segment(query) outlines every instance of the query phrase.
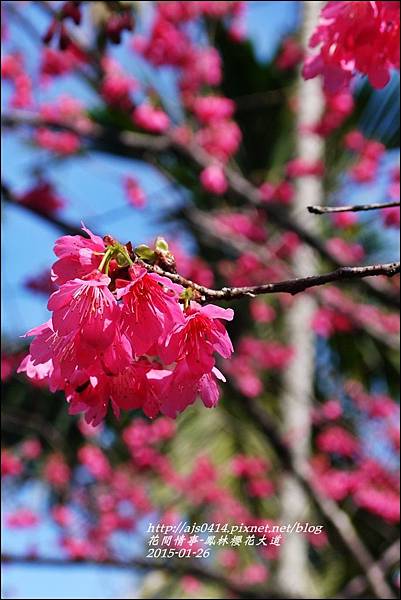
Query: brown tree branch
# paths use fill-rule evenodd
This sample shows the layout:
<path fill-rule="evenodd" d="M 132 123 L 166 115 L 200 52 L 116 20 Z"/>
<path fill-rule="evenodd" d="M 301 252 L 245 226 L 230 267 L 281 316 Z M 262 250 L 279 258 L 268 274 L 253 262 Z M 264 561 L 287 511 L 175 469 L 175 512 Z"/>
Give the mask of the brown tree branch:
<path fill-rule="evenodd" d="M 400 272 L 400 262 L 387 263 L 354 267 L 341 267 L 334 271 L 319 275 L 297 278 L 279 282 L 262 284 L 263 285 L 240 287 L 225 287 L 221 289 L 212 289 L 198 284 L 177 274 L 165 271 L 158 266 L 150 265 L 137 258 L 138 263 L 149 271 L 168 278 L 172 281 L 181 285 L 186 288 L 191 288 L 197 291 L 201 294 L 203 300 L 228 301 L 265 294 L 286 293 L 294 295 L 313 287 L 324 285 L 329 283 L 380 275 L 391 277 Z"/>
<path fill-rule="evenodd" d="M 400 201 L 392 201 L 384 203 L 376 203 L 355 205 L 335 206 L 336 207 L 320 206 L 316 205 L 307 207 L 308 211 L 314 214 L 318 214 L 350 212 L 357 212 L 374 210 L 379 209 L 383 209 L 400 206 Z"/>

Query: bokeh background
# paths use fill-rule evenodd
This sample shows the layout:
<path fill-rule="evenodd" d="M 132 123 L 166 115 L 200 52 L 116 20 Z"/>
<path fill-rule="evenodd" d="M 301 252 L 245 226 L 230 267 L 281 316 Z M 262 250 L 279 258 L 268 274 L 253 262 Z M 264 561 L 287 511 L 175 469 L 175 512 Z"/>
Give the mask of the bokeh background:
<path fill-rule="evenodd" d="M 125 415 L 119 423 L 111 414 L 99 432 L 88 432 L 79 416 L 70 416 L 63 396 L 32 385 L 14 370 L 27 347 L 24 332 L 48 319 L 46 291 L 54 241 L 63 231 L 62 223 L 78 227 L 81 221 L 99 235 L 111 234 L 123 242 L 150 243 L 160 234 L 169 241 L 183 273 L 207 284 L 256 284 L 297 274 L 296 254 L 305 244 L 277 226 L 261 208 L 256 209 L 230 190 L 221 197 L 202 190 L 195 166 L 176 157 L 123 156 L 113 141 L 101 147 L 83 143 L 79 152 L 66 157 L 39 146 L 30 125 L 9 126 L 8 115 L 24 118 L 68 95 L 80 102 L 91 120 L 120 130 L 128 127 L 126 118 L 79 75 L 79 67 L 59 76 L 43 76 L 44 48 L 41 38 L 62 2 L 2 2 L 4 23 L 2 59 L 19 52 L 32 86 L 33 106 L 15 108 L 10 81 L 3 81 L 2 171 L 8 192 L 2 197 L 2 357 L 4 449 L 24 466 L 20 472 L 4 474 L 2 554 L 34 560 L 3 564 L 2 598 L 207 597 L 232 597 L 225 587 L 192 574 L 170 573 L 117 565 L 147 552 L 147 523 L 184 517 L 193 522 L 238 520 L 245 511 L 255 519 L 286 523 L 295 520 L 325 525 L 322 536 L 298 536 L 262 553 L 242 547 L 238 552 L 215 549 L 204 567 L 260 593 L 332 598 L 353 582 L 347 597 L 379 597 L 366 578 L 366 572 L 311 497 L 298 486 L 283 465 L 276 433 L 292 448 L 306 435 L 307 455 L 319 493 L 347 515 L 361 542 L 375 561 L 393 547 L 391 558 L 382 568 L 388 587 L 396 594 L 398 575 L 393 549 L 397 539 L 397 468 L 398 319 L 393 304 L 384 299 L 397 293 L 397 282 L 377 281 L 383 297 L 375 295 L 371 288 L 350 284 L 329 295 L 308 293 L 309 317 L 294 339 L 298 300 L 283 296 L 235 303 L 236 317 L 230 329 L 236 352 L 231 365 L 220 365 L 228 380 L 217 408 L 209 411 L 198 403 L 178 417 L 171 432 L 155 435 L 157 454 L 168 461 L 157 469 L 131 449 L 126 432 L 144 419 L 140 413 Z M 342 264 L 394 261 L 399 252 L 398 232 L 380 213 L 362 213 L 349 222 L 308 215 L 302 203 L 302 177 L 288 177 L 287 163 L 297 156 L 302 118 L 298 107 L 299 65 L 305 47 L 304 26 L 311 2 L 247 2 L 241 4 L 241 35 L 230 32 L 230 18 L 198 18 L 185 26 L 195 46 L 215 46 L 222 59 L 222 83 L 211 90 L 234 99 L 243 142 L 229 165 L 258 186 L 288 184 L 291 198 L 272 199 L 289 220 L 303 219 Z M 321 98 L 324 114 L 341 113 L 331 133 L 318 136 L 325 173 L 317 177 L 321 204 L 376 202 L 387 201 L 397 185 L 399 114 L 399 76 L 395 72 L 388 87 L 375 92 L 364 79 L 356 81 L 350 98 L 339 98 L 337 109 Z M 178 84 L 177 68 L 167 65 L 152 65 L 136 48 L 134 40 L 151 35 L 157 6 L 151 2 L 126 3 L 135 13 L 135 32 L 124 32 L 122 43 L 97 49 L 116 59 L 126 74 L 140 82 L 132 97 L 139 104 L 152 90 L 176 127 L 188 119 Z M 132 489 L 142 491 L 145 508 L 132 501 L 132 527 L 113 527 L 95 542 L 106 551 L 86 547 L 105 525 L 96 497 L 115 497 L 116 480 L 100 480 L 82 458 L 81 447 L 98 447 L 115 472 L 128 472 Z M 44 178 L 66 202 L 58 212 L 27 209 L 20 197 Z M 361 159 L 345 145 L 346 135 L 356 130 L 380 144 L 378 158 L 367 174 L 356 168 Z M 114 3 L 84 2 L 82 25 L 70 26 L 80 40 L 94 47 L 98 24 L 97 7 Z M 61 452 L 71 472 L 64 486 L 57 487 L 45 471 L 50 459 Z M 127 178 L 133 178 L 144 194 L 144 206 L 135 206 L 127 191 Z M 262 467 L 250 467 L 250 475 L 237 475 L 244 454 L 262 461 Z M 317 254 L 308 257 L 310 273 L 329 269 L 330 262 Z M 53 509 L 62 505 L 72 512 L 72 526 L 58 523 Z M 293 382 L 298 355 L 307 361 L 302 381 Z M 40 442 L 38 455 L 24 456 L 26 440 Z M 294 387 L 309 396 L 292 411 Z M 100 560 L 114 560 L 115 566 L 90 564 Z M 185 480 L 184 488 L 175 482 L 174 472 Z M 294 425 L 297 421 L 307 427 L 299 433 Z M 288 39 L 298 50 L 291 56 Z M 278 60 L 288 51 L 288 63 Z M 61 564 L 45 564 L 48 557 Z"/>

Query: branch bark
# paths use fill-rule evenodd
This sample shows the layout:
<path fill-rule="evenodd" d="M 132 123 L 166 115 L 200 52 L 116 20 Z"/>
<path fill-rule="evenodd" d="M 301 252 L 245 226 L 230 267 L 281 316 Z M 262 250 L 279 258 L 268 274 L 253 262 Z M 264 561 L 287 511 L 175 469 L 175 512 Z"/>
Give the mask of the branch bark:
<path fill-rule="evenodd" d="M 310 213 L 315 214 L 319 214 L 350 212 L 358 212 L 374 210 L 400 206 L 400 201 L 391 201 L 384 203 L 377 203 L 354 205 L 350 205 L 330 207 L 327 206 L 313 205 L 308 206 L 307 209 Z"/>
<path fill-rule="evenodd" d="M 334 271 L 323 274 L 297 278 L 279 282 L 262 284 L 257 286 L 233 287 L 226 287 L 219 289 L 213 289 L 205 287 L 185 278 L 178 274 L 174 274 L 167 272 L 156 266 L 150 265 L 139 259 L 136 261 L 146 268 L 149 272 L 153 272 L 168 278 L 172 281 L 181 285 L 186 288 L 191 288 L 197 291 L 201 294 L 203 300 L 229 301 L 266 294 L 287 293 L 294 295 L 313 287 L 324 285 L 330 283 L 381 275 L 392 277 L 400 272 L 400 262 L 370 265 L 359 267 L 342 267 Z"/>

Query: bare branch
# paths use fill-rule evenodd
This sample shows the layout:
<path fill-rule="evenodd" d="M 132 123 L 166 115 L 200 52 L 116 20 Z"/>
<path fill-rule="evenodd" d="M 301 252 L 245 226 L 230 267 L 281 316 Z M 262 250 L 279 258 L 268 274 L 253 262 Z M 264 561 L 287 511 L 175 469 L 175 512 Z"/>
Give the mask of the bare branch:
<path fill-rule="evenodd" d="M 186 288 L 191 288 L 199 292 L 204 300 L 223 300 L 228 301 L 265 294 L 286 293 L 294 295 L 307 289 L 329 283 L 380 275 L 391 277 L 400 272 L 400 263 L 398 262 L 353 267 L 342 267 L 334 271 L 320 275 L 313 275 L 308 277 L 291 279 L 274 283 L 268 283 L 256 286 L 236 287 L 225 287 L 218 290 L 205 287 L 185 278 L 178 274 L 166 272 L 157 266 L 150 265 L 137 258 L 137 262 L 146 268 L 149 272 L 153 272 L 168 278 L 172 281 L 181 285 Z"/>
<path fill-rule="evenodd" d="M 313 205 L 315 206 L 308 206 L 307 208 L 310 213 L 317 214 L 335 213 L 350 212 L 358 212 L 374 210 L 400 206 L 400 201 L 392 201 L 384 203 L 376 203 L 355 205 L 339 206 L 333 207 Z"/>

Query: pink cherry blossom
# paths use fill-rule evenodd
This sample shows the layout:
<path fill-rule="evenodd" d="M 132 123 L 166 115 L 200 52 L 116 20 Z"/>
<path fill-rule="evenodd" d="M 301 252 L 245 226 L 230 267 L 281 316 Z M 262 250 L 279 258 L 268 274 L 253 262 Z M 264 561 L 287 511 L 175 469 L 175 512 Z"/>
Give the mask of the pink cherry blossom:
<path fill-rule="evenodd" d="M 82 226 L 83 231 L 90 237 L 88 239 L 78 235 L 74 236 L 63 236 L 56 241 L 54 248 L 54 252 L 58 258 L 52 268 L 52 280 L 59 285 L 65 283 L 71 279 L 83 277 L 98 267 L 102 259 L 102 256 L 106 249 L 104 241 L 100 237 L 95 235 L 88 229 Z"/>
<path fill-rule="evenodd" d="M 152 133 L 164 133 L 169 128 L 170 122 L 168 115 L 163 110 L 152 107 L 150 104 L 143 104 L 137 107 L 136 107 L 133 113 L 133 120 L 136 125 L 141 128 Z"/>
<path fill-rule="evenodd" d="M 231 118 L 235 109 L 235 104 L 231 99 L 218 96 L 205 96 L 201 97 L 197 97 L 193 102 L 192 109 L 198 120 L 203 124 L 208 124 L 214 121 L 222 120 Z"/>
<path fill-rule="evenodd" d="M 11 476 L 15 477 L 21 474 L 23 470 L 23 465 L 19 457 L 15 455 L 5 448 L 1 450 L 1 476 Z"/>
<path fill-rule="evenodd" d="M 37 144 L 43 148 L 57 154 L 64 155 L 66 156 L 78 152 L 81 146 L 81 141 L 77 134 L 67 131 L 54 131 L 44 127 L 39 127 L 34 134 L 34 139 Z"/>
<path fill-rule="evenodd" d="M 345 229 L 354 226 L 358 221 L 358 214 L 351 212 L 344 212 L 342 213 L 336 213 L 332 215 L 333 225 L 338 228 L 343 228 Z"/>
<path fill-rule="evenodd" d="M 128 200 L 131 205 L 137 208 L 143 208 L 146 202 L 146 198 L 145 194 L 136 179 L 128 175 L 124 180 L 124 186 L 126 195 Z"/>
<path fill-rule="evenodd" d="M 291 178 L 295 178 L 299 177 L 310 176 L 322 177 L 324 173 L 324 166 L 322 161 L 310 162 L 297 158 L 296 158 L 289 162 L 286 166 L 286 175 Z"/>
<path fill-rule="evenodd" d="M 40 442 L 38 439 L 32 438 L 33 439 L 28 439 L 24 441 L 21 448 L 21 452 L 24 457 L 29 460 L 33 460 L 37 459 L 40 455 L 42 451 L 42 447 Z"/>
<path fill-rule="evenodd" d="M 138 87 L 137 81 L 131 76 L 124 72 L 118 62 L 108 57 L 107 59 L 103 59 L 102 64 L 104 71 L 104 76 L 101 85 L 101 95 L 106 102 L 111 105 L 119 108 L 123 110 L 128 110 L 132 107 L 131 93 L 135 91 Z"/>
<path fill-rule="evenodd" d="M 149 274 L 144 267 L 132 266 L 130 270 L 131 282 L 121 282 L 121 286 L 117 290 L 117 299 L 122 300 L 121 321 L 125 333 L 131 342 L 134 353 L 138 356 L 145 354 L 156 344 L 162 341 L 161 337 L 166 335 L 173 325 L 183 321 L 182 311 L 179 306 L 177 292 L 181 292 L 182 288 L 172 283 L 169 279 L 161 277 L 153 273 Z"/>
<path fill-rule="evenodd" d="M 250 312 L 253 319 L 257 322 L 266 324 L 272 322 L 276 315 L 274 308 L 261 299 L 253 299 L 250 304 Z"/>
<path fill-rule="evenodd" d="M 109 346 L 115 336 L 117 316 L 118 312 L 116 299 L 108 288 L 111 279 L 98 271 L 94 271 L 83 279 L 77 278 L 65 283 L 55 292 L 51 296 L 48 303 L 48 309 L 53 311 L 52 320 L 53 329 L 61 336 L 68 335 L 74 332 L 79 332 L 82 340 L 95 348 L 104 349 Z"/>
<path fill-rule="evenodd" d="M 280 52 L 276 60 L 276 64 L 279 69 L 284 70 L 291 69 L 295 67 L 303 58 L 304 52 L 300 44 L 294 39 L 289 37 L 289 38 L 284 39 L 281 47 Z"/>
<path fill-rule="evenodd" d="M 200 178 L 201 183 L 204 188 L 208 191 L 216 195 L 223 195 L 227 191 L 228 185 L 227 180 L 222 167 L 218 164 L 212 164 L 204 169 L 201 173 Z"/>
<path fill-rule="evenodd" d="M 84 465 L 91 475 L 98 480 L 107 480 L 111 475 L 111 466 L 106 456 L 99 447 L 91 445 L 87 445 L 80 448 L 78 452 L 78 459 L 82 465 Z"/>
<path fill-rule="evenodd" d="M 317 446 L 321 451 L 338 454 L 342 456 L 352 456 L 359 450 L 358 440 L 343 428 L 339 426 L 332 426 L 319 434 L 316 441 Z"/>
<path fill-rule="evenodd" d="M 209 373 L 214 365 L 213 353 L 217 351 L 223 358 L 230 358 L 233 351 L 232 343 L 220 319 L 233 320 L 233 309 L 226 309 L 210 304 L 203 307 L 193 301 L 185 313 L 185 321 L 176 325 L 166 339 L 165 348 L 160 353 L 166 364 L 184 360 L 188 363 L 190 371 L 194 374 L 200 374 Z"/>
<path fill-rule="evenodd" d="M 399 68 L 399 55 L 400 7 L 398 2 L 351 2 L 328 2 L 322 10 L 319 24 L 310 40 L 310 47 L 320 47 L 319 53 L 307 59 L 302 73 L 307 80 L 319 74 L 323 75 L 326 91 L 335 92 L 349 86 L 352 76 L 357 72 L 367 75 L 372 86 L 380 89 L 389 82 L 391 68 Z"/>
<path fill-rule="evenodd" d="M 242 137 L 241 131 L 236 123 L 231 120 L 220 120 L 211 122 L 211 124 L 201 129 L 196 133 L 195 138 L 196 142 L 207 152 L 218 161 L 225 164 L 238 150 Z"/>
<path fill-rule="evenodd" d="M 36 526 L 39 522 L 39 518 L 37 514 L 36 514 L 28 508 L 20 508 L 11 513 L 7 514 L 5 517 L 5 523 L 7 527 L 12 528 L 23 528 Z"/>
<path fill-rule="evenodd" d="M 400 207 L 392 207 L 388 208 L 382 210 L 382 215 L 384 223 L 386 227 L 390 227 L 399 228 L 400 224 Z"/>

